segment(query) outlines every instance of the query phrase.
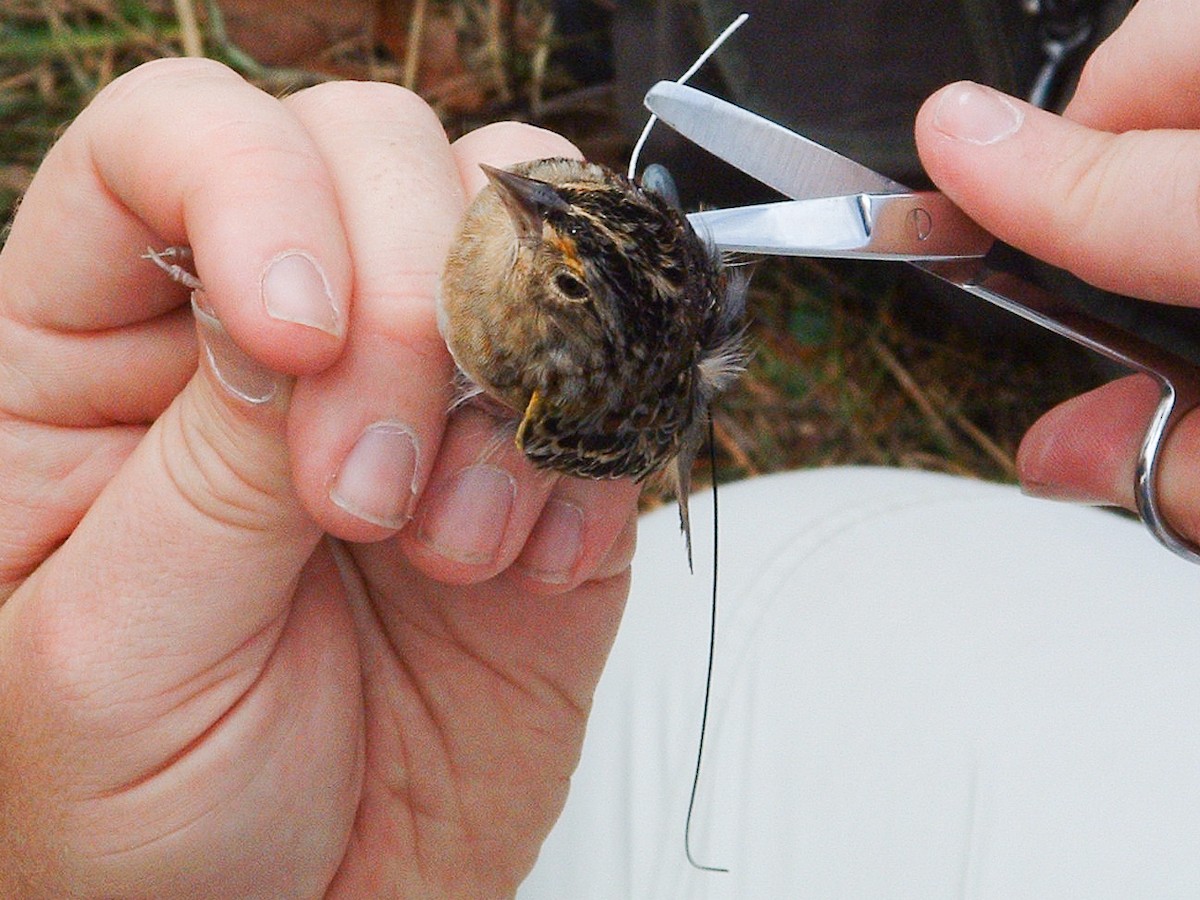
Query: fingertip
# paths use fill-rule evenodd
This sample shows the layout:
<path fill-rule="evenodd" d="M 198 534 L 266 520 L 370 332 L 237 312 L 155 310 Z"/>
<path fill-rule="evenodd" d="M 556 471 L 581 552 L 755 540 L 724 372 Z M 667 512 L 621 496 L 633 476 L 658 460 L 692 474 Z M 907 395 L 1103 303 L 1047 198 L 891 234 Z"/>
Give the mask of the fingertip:
<path fill-rule="evenodd" d="M 320 261 L 303 249 L 287 249 L 268 260 L 260 281 L 260 296 L 267 315 L 279 322 L 286 322 L 311 328 L 338 339 L 345 333 L 345 296 L 335 297 L 333 289 Z"/>
<path fill-rule="evenodd" d="M 252 223 L 249 218 L 223 213 L 198 218 L 194 229 L 189 225 L 198 273 L 212 304 L 233 336 L 245 350 L 270 369 L 292 375 L 310 375 L 323 371 L 339 357 L 344 344 L 350 304 L 350 268 L 347 250 L 342 240 L 332 193 L 322 198 L 319 191 L 312 217 L 302 225 L 280 220 L 274 235 L 248 236 Z M 311 226 L 323 219 L 327 222 L 322 236 L 313 235 Z M 281 201 L 281 194 L 267 202 Z"/>
<path fill-rule="evenodd" d="M 1018 469 L 1025 491 L 1039 497 L 1082 503 L 1112 505 L 1137 512 L 1134 496 L 1135 472 L 1142 442 L 1161 395 L 1158 384 L 1145 375 L 1131 375 L 1059 405 L 1036 423 L 1022 443 L 1018 456 Z M 1200 454 L 1200 415 L 1190 414 L 1179 420 L 1170 432 L 1163 447 L 1155 486 L 1160 510 L 1175 531 L 1195 543 L 1200 543 L 1200 479 L 1196 479 L 1193 462 Z"/>
<path fill-rule="evenodd" d="M 195 290 L 192 294 L 192 308 L 203 364 L 200 370 L 213 380 L 216 395 L 251 407 L 286 406 L 290 380 L 263 366 L 243 352 L 229 334 L 217 315 L 208 305 L 203 291 Z"/>
<path fill-rule="evenodd" d="M 410 561 L 429 578 L 448 584 L 475 584 L 503 575 L 522 589 L 540 595 L 560 594 L 587 581 L 614 575 L 626 562 L 620 537 L 635 513 L 640 487 L 628 480 L 586 480 L 535 468 L 512 442 L 510 428 L 477 409 L 463 408 L 454 416 L 446 433 L 434 469 L 418 499 L 413 516 L 398 536 Z"/>
<path fill-rule="evenodd" d="M 1014 230 L 1020 228 L 1021 204 L 1011 196 L 1010 173 L 1020 168 L 1021 142 L 1019 133 L 1026 118 L 1022 105 L 992 89 L 966 80 L 945 86 L 929 97 L 919 111 L 915 126 L 915 139 L 923 167 L 935 184 L 970 216 L 998 236 L 1011 242 Z"/>
<path fill-rule="evenodd" d="M 368 425 L 359 435 L 337 469 L 327 491 L 328 501 L 345 516 L 324 523 L 330 532 L 344 540 L 360 542 L 388 538 L 407 524 L 417 500 L 421 475 L 421 458 L 419 437 L 410 425 L 399 421 L 379 421 Z M 324 503 L 318 503 L 317 508 L 324 511 Z"/>
<path fill-rule="evenodd" d="M 472 196 L 485 186 L 487 180 L 479 164 L 483 163 L 503 167 L 530 160 L 557 157 L 582 158 L 580 151 L 567 139 L 549 130 L 519 122 L 499 122 L 484 126 L 463 136 L 453 143 L 452 148 L 467 195 Z"/>
<path fill-rule="evenodd" d="M 549 477 L 512 464 L 512 460 L 481 457 L 455 468 L 455 464 L 442 459 L 418 503 L 413 519 L 400 534 L 408 556 L 415 566 L 434 580 L 452 584 L 476 584 L 494 577 L 508 567 L 516 556 L 537 519 L 553 480 Z"/>
<path fill-rule="evenodd" d="M 344 337 L 351 284 L 350 260 L 332 180 L 311 136 L 283 104 L 215 61 L 171 60 L 141 67 L 116 81 L 84 115 L 88 153 L 103 185 L 165 245 L 191 245 L 196 272 L 210 303 L 235 341 L 249 354 L 269 368 L 292 375 L 321 371 L 337 357 Z"/>
<path fill-rule="evenodd" d="M 639 520 L 639 513 L 635 505 L 614 540 L 589 576 L 590 580 L 605 580 L 629 571 L 636 551 Z"/>
<path fill-rule="evenodd" d="M 409 524 L 436 464 L 452 396 L 449 364 L 410 355 L 403 366 L 398 361 L 406 351 L 401 341 L 386 336 L 367 340 L 352 338 L 341 357 L 323 373 L 298 379 L 289 417 L 289 439 L 295 483 L 310 513 L 329 533 L 348 542 L 374 542 L 391 536 Z"/>
<path fill-rule="evenodd" d="M 1026 105 L 998 91 L 973 82 L 962 81 L 944 87 L 929 98 L 920 112 L 918 137 L 932 135 L 948 140 L 978 146 L 994 144 L 1015 134 L 1025 120 Z"/>
<path fill-rule="evenodd" d="M 1022 441 L 1017 454 L 1018 475 L 1025 491 L 1033 496 L 1079 503 L 1116 505 L 1132 510 L 1135 461 L 1145 428 L 1156 400 L 1157 390 L 1152 380 L 1145 376 L 1136 375 L 1121 379 L 1059 404 L 1041 417 L 1029 430 Z"/>
<path fill-rule="evenodd" d="M 1027 105 L 990 88 L 971 82 L 963 81 L 946 86 L 929 97 L 919 111 L 915 126 L 915 138 L 921 162 L 931 179 L 970 214 L 978 218 L 1004 220 L 1004 206 L 992 199 L 998 183 L 1002 190 L 1009 170 L 1019 168 L 1018 160 L 1024 151 L 1021 131 L 1027 120 Z"/>
<path fill-rule="evenodd" d="M 523 575 L 546 590 L 565 589 L 574 576 L 584 549 L 585 527 L 585 511 L 577 500 L 551 496 L 546 502 L 519 555 L 513 565 Z"/>
<path fill-rule="evenodd" d="M 596 482 L 564 477 L 558 484 L 543 509 L 512 569 L 528 589 L 543 594 L 566 592 L 587 581 L 606 580 L 629 567 L 636 538 L 638 486 L 628 480 Z"/>

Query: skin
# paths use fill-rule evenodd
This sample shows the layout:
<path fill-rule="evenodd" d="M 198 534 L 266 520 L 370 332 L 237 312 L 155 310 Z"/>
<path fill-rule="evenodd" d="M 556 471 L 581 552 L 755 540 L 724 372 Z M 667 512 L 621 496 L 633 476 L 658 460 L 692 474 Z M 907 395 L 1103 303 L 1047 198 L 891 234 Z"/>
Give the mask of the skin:
<path fill-rule="evenodd" d="M 965 211 L 1000 238 L 1104 288 L 1159 302 L 1186 305 L 1200 304 L 1200 94 L 1200 5 L 1192 0 L 1143 0 L 1086 64 L 1077 92 L 1062 118 L 973 85 L 951 85 L 927 100 L 916 122 L 918 149 L 931 178 Z M 1116 504 L 1132 510 L 1135 456 L 1158 391 L 1147 376 L 1130 376 L 1068 401 L 1045 414 L 1025 436 L 1017 458 L 1021 481 L 1029 493 L 1079 502 Z M 1165 512 L 1178 531 L 1200 543 L 1200 480 L 1193 461 L 1200 456 L 1200 415 L 1182 419 L 1165 451 L 1159 489 Z M 1009 114 L 987 112 L 996 102 L 1008 106 Z"/>
<path fill-rule="evenodd" d="M 431 113 L 409 93 L 383 85 L 328 84 L 276 102 L 213 63 L 175 60 L 148 65 L 112 84 L 66 132 L 30 187 L 0 263 L 0 896 L 497 896 L 513 892 L 560 808 L 581 742 L 586 711 L 627 591 L 635 490 L 625 483 L 584 483 L 533 472 L 478 414 L 444 415 L 450 366 L 433 323 L 435 278 L 465 199 L 484 182 L 476 166 L 572 152 L 558 137 L 516 126 L 484 129 L 449 147 Z M 983 142 L 950 88 L 930 100 L 916 126 L 923 158 L 940 186 L 998 236 L 1109 286 L 1172 303 L 1197 297 L 1197 131 L 1127 131 L 1200 126 L 1200 67 L 1194 63 L 1200 4 L 1146 0 L 1091 64 L 1066 121 L 1013 104 L 1020 125 Z M 1128 503 L 1133 447 L 1153 392 L 1127 379 L 1054 410 L 1029 433 L 1019 460 L 1026 483 L 1040 493 Z M 382 421 L 416 446 L 412 496 L 388 494 L 397 479 L 380 477 L 377 494 L 392 500 L 360 516 L 330 495 L 360 434 Z M 265 265 L 289 249 L 319 261 L 338 311 L 306 325 L 268 315 L 259 291 Z M 191 244 L 205 297 L 241 350 L 214 352 L 225 377 L 198 351 L 185 291 L 137 257 L 144 245 Z M 1168 450 L 1164 497 L 1178 527 L 1198 537 L 1197 423 L 1187 420 Z M 229 390 L 231 362 L 276 390 L 268 402 L 248 403 Z M 446 504 L 451 484 L 504 484 L 502 495 Z M 483 542 L 447 543 L 446 533 L 478 537 L 479 509 L 502 510 Z M 566 563 L 551 551 L 574 533 L 581 541 Z"/>
<path fill-rule="evenodd" d="M 388 85 L 328 84 L 277 102 L 213 62 L 174 60 L 147 65 L 111 84 L 64 134 L 31 185 L 0 261 L 0 748 L 0 895 L 8 897 L 125 896 L 500 896 L 515 890 L 561 806 L 579 751 L 588 704 L 622 610 L 634 537 L 635 487 L 556 478 L 533 470 L 490 420 L 471 412 L 446 420 L 450 364 L 434 322 L 435 280 L 463 206 L 484 181 L 479 161 L 501 166 L 532 157 L 576 153 L 562 138 L 529 127 L 493 126 L 450 145 L 432 113 L 412 95 Z M 352 515 L 329 494 L 357 437 L 375 421 L 399 426 L 416 443 L 415 494 L 390 513 L 403 529 Z M 268 316 L 259 288 L 266 263 L 291 249 L 318 260 L 340 314 L 310 317 L 320 328 Z M 138 256 L 145 246 L 191 244 L 206 303 L 243 350 L 199 366 L 187 291 Z M 479 462 L 500 496 L 445 500 L 460 471 Z M 492 549 L 444 554 L 438 536 L 481 532 L 477 513 L 500 510 L 483 527 Z M 249 404 L 225 388 L 236 369 L 275 389 L 274 400 Z M 336 551 L 323 532 L 346 540 Z"/>

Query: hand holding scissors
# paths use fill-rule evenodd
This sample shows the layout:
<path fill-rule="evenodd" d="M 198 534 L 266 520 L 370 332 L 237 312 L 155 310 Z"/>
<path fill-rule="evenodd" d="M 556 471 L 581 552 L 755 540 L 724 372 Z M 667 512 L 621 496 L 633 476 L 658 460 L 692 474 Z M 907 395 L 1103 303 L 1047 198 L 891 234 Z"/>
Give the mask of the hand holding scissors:
<path fill-rule="evenodd" d="M 878 173 L 734 105 L 675 83 L 660 83 L 647 94 L 647 107 L 675 130 L 793 200 L 692 214 L 692 224 L 724 249 L 766 254 L 904 260 L 955 286 L 1077 342 L 1157 382 L 1161 396 L 1142 437 L 1131 490 L 1137 510 L 1154 536 L 1172 551 L 1200 563 L 1200 550 L 1192 536 L 1165 513 L 1160 499 L 1162 451 L 1174 429 L 1200 402 L 1200 370 L 1176 354 L 1044 291 L 1024 279 L 994 268 L 996 239 L 967 216 L 943 193 L 912 191 Z M 999 105 L 997 142 L 1016 132 L 1027 110 L 988 91 L 981 94 Z M 941 105 L 961 103 L 965 92 L 985 92 L 974 86 L 956 86 L 941 95 Z M 1066 266 L 1072 260 L 1062 247 L 1031 247 L 1053 262 Z M 1128 286 L 1118 278 L 1112 285 L 1085 266 L 1079 274 L 1118 289 Z M 961 140 L 984 147 L 990 137 L 976 129 Z M 1153 272 L 1165 267 L 1156 259 L 1129 261 Z M 1019 220 L 998 221 L 1020 235 Z M 1086 241 L 1087 234 L 1079 234 L 1075 243 Z"/>

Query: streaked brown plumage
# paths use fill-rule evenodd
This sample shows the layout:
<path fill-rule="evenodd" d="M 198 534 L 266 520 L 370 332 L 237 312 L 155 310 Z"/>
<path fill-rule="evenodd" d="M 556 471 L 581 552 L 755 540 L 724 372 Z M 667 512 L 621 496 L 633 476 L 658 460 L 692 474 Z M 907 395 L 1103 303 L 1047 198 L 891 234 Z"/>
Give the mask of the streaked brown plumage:
<path fill-rule="evenodd" d="M 658 194 L 595 163 L 547 158 L 502 170 L 486 168 L 490 181 L 467 212 L 443 273 L 438 322 L 454 359 L 470 384 L 509 410 L 520 420 L 515 440 L 534 464 L 589 478 L 631 477 L 640 481 L 675 460 L 682 528 L 688 533 L 687 500 L 691 467 L 704 435 L 709 400 L 735 378 L 744 363 L 741 334 L 746 278 L 725 269 L 680 213 Z"/>

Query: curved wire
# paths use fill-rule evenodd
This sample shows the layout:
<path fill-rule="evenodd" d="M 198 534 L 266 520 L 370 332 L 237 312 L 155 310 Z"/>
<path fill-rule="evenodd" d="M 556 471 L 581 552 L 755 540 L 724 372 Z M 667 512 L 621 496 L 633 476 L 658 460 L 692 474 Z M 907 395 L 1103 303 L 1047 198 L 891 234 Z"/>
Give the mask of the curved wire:
<path fill-rule="evenodd" d="M 696 861 L 691 849 L 691 826 L 701 772 L 715 657 L 718 589 L 718 551 L 719 547 L 718 528 L 718 489 L 716 475 L 715 426 L 710 408 L 708 419 L 709 453 L 713 510 L 713 551 L 710 617 L 710 632 L 703 706 L 694 773 L 685 823 L 684 843 L 687 860 L 696 869 L 711 872 L 729 872 L 727 868 L 705 865 Z"/>
<path fill-rule="evenodd" d="M 700 55 L 690 67 L 677 79 L 677 83 L 682 84 L 689 80 L 712 55 L 750 16 L 746 13 L 740 13 Z M 628 176 L 631 180 L 635 178 L 638 159 L 654 125 L 658 120 L 658 115 L 651 114 L 637 140 L 631 153 L 628 171 Z"/>

